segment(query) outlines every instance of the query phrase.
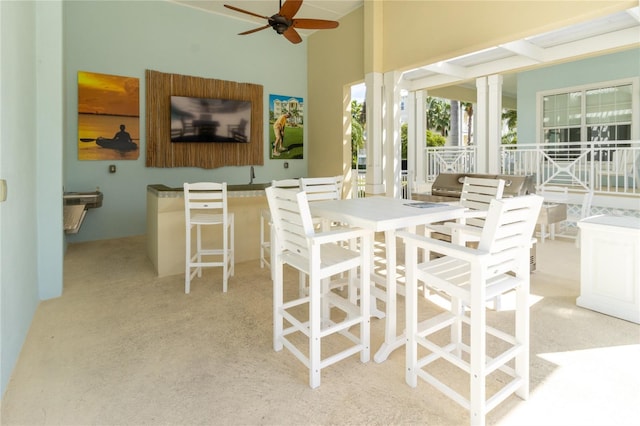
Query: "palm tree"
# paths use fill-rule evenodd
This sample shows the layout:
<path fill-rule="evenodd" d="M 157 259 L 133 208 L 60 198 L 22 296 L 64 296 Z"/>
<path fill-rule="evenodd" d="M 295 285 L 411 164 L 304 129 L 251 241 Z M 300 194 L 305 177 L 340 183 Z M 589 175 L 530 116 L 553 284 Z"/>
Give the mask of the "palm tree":
<path fill-rule="evenodd" d="M 299 110 L 296 104 L 289 111 L 291 115 L 294 120 L 293 121 L 296 125 L 301 124 L 303 124 L 301 122 L 302 118 Z"/>
<path fill-rule="evenodd" d="M 360 149 L 364 148 L 365 143 L 364 132 L 366 121 L 364 110 L 364 104 L 359 103 L 357 100 L 352 100 L 351 105 L 351 135 L 352 157 L 352 168 L 357 168 L 357 157 Z"/>
<path fill-rule="evenodd" d="M 454 146 L 461 146 L 460 140 L 459 129 L 459 101 L 455 100 L 450 100 L 450 113 L 451 121 L 450 125 L 451 131 L 450 136 L 451 144 Z"/>
<path fill-rule="evenodd" d="M 467 117 L 467 131 L 468 139 L 467 143 L 468 145 L 472 145 L 472 125 L 473 121 L 472 119 L 474 111 L 473 108 L 473 103 L 469 102 L 461 102 L 461 105 Z"/>
<path fill-rule="evenodd" d="M 517 110 L 503 110 L 502 117 L 502 121 L 506 122 L 508 130 L 506 134 L 502 136 L 502 144 L 517 144 Z"/>
<path fill-rule="evenodd" d="M 450 112 L 451 108 L 449 103 L 439 98 L 427 97 L 426 101 L 427 119 L 427 129 L 439 131 L 443 136 L 447 136 L 450 124 Z"/>

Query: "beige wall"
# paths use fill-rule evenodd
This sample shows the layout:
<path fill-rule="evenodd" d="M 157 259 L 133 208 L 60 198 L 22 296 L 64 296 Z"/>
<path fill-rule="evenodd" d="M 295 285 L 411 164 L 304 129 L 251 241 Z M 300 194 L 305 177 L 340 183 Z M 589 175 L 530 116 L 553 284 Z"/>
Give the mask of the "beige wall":
<path fill-rule="evenodd" d="M 363 31 L 363 8 L 360 8 L 341 20 L 338 29 L 317 32 L 308 38 L 308 80 L 307 123 L 309 142 L 308 175 L 312 177 L 345 174 L 344 164 L 350 164 L 350 138 L 347 142 L 343 128 L 344 102 L 346 96 L 351 97 L 345 91 L 345 86 L 364 80 Z M 344 148 L 348 141 L 349 149 Z"/>
<path fill-rule="evenodd" d="M 542 33 L 565 26 L 636 6 L 638 1 L 521 1 L 517 0 L 499 1 L 420 1 L 386 0 L 383 4 L 384 64 L 384 72 L 412 68 L 480 50 L 528 36 Z"/>
<path fill-rule="evenodd" d="M 365 73 L 407 69 L 468 53 L 527 36 L 541 33 L 636 6 L 638 1 L 524 1 L 516 0 L 494 1 L 441 1 L 365 0 L 364 6 L 342 19 L 338 30 L 318 31 L 308 38 L 308 111 L 307 120 L 309 143 L 308 176 L 334 175 L 347 168 L 350 161 L 345 145 L 347 141 L 343 127 L 344 107 L 344 90 L 346 86 L 364 80 Z"/>

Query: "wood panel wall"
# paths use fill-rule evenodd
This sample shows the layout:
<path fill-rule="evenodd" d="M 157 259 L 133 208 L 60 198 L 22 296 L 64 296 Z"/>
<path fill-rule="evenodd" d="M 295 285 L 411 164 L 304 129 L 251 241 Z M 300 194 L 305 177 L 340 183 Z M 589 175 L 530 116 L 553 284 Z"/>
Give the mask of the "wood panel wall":
<path fill-rule="evenodd" d="M 146 69 L 146 167 L 198 167 L 208 169 L 226 166 L 263 165 L 264 161 L 263 152 L 264 147 L 263 134 L 263 86 L 249 83 L 242 83 L 174 74 L 168 74 Z M 238 100 L 247 100 L 252 102 L 250 143 L 171 143 L 170 98 L 172 96 L 181 96 Z"/>

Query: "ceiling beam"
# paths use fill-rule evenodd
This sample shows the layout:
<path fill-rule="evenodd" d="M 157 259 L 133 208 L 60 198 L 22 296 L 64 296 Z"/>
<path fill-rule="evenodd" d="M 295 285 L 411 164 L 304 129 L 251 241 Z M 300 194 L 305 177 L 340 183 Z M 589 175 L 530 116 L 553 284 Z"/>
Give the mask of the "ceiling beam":
<path fill-rule="evenodd" d="M 545 49 L 536 46 L 529 42 L 521 40 L 516 41 L 499 45 L 502 48 L 514 53 L 518 55 L 524 56 L 534 60 L 538 62 L 545 62 Z"/>

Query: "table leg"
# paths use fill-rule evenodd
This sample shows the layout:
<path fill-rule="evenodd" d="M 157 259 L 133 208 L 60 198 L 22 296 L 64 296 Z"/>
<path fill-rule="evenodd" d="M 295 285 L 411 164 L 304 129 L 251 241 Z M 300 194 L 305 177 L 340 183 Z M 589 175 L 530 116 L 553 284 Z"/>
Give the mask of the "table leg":
<path fill-rule="evenodd" d="M 396 272 L 396 240 L 394 231 L 385 231 L 386 261 L 387 259 L 386 282 L 386 310 L 385 333 L 385 341 L 376 353 L 374 357 L 375 362 L 380 363 L 387 359 L 390 353 L 404 344 L 404 337 L 396 334 L 397 291 Z"/>

